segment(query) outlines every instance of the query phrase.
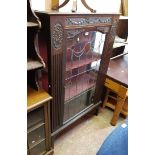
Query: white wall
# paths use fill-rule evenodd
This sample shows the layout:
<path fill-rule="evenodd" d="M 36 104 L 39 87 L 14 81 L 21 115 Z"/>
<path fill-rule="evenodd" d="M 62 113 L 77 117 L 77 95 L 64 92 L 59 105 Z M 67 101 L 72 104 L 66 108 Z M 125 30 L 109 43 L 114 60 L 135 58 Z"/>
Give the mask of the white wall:
<path fill-rule="evenodd" d="M 96 12 L 109 13 L 107 12 L 114 13 L 118 13 L 120 8 L 120 4 L 121 0 L 86 0 L 87 4 L 92 8 L 96 10 L 98 11 Z M 45 10 L 45 0 L 35 0 L 31 0 L 32 2 L 32 8 L 35 10 Z M 83 5 L 81 2 L 81 0 L 77 0 L 77 8 L 78 8 L 77 12 L 89 12 Z M 71 1 L 64 7 L 60 9 L 60 11 L 65 12 L 71 12 L 72 4 L 73 0 L 69 0 Z M 59 4 L 63 3 L 65 1 L 63 0 L 59 0 Z M 50 1 L 48 0 L 46 0 L 46 1 Z"/>
<path fill-rule="evenodd" d="M 119 12 L 120 5 L 120 1 L 122 0 L 86 0 L 87 4 L 92 8 L 96 10 L 98 11 L 96 12 Z M 90 11 L 86 9 L 81 2 L 81 0 L 77 0 L 77 4 L 78 12 L 88 12 Z M 69 4 L 68 4 L 63 8 L 60 10 L 66 11 L 70 11 L 72 7 L 72 1 L 74 0 L 70 0 Z M 60 3 L 64 1 L 63 0 L 59 0 Z"/>
<path fill-rule="evenodd" d="M 45 8 L 45 0 L 31 0 L 31 6 L 33 10 L 44 10 Z"/>

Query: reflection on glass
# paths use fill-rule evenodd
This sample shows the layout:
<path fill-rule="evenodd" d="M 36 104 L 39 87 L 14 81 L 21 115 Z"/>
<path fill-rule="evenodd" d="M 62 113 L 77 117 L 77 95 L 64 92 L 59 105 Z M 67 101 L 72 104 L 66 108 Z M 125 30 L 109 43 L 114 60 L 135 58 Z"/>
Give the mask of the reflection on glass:
<path fill-rule="evenodd" d="M 79 36 L 78 36 L 72 41 L 68 40 L 68 44 L 67 48 L 66 57 L 67 62 L 66 67 L 66 71 L 83 66 L 89 64 L 94 61 L 99 60 L 102 53 L 104 43 L 105 35 L 99 32 L 89 32 L 85 33 L 87 32 L 83 33 Z M 73 44 L 70 43 L 74 42 L 73 43 Z"/>
<path fill-rule="evenodd" d="M 76 97 L 82 97 L 82 94 L 87 93 L 84 95 L 87 99 L 89 95 L 85 95 L 90 93 L 90 92 L 95 86 L 97 77 L 97 73 L 99 69 L 100 62 L 101 56 L 103 49 L 105 37 L 105 34 L 103 34 L 99 32 L 93 31 L 89 31 L 91 32 L 85 32 L 81 33 L 73 38 L 67 40 L 66 62 L 65 86 L 65 104 L 69 104 L 64 106 L 66 107 L 65 111 L 67 112 L 66 108 L 68 111 L 67 115 L 69 115 L 70 107 L 77 109 L 83 109 L 88 105 L 90 104 L 86 103 L 84 103 L 89 101 L 89 99 L 84 100 L 80 101 L 81 100 L 77 101 Z M 76 111 L 75 114 L 79 112 L 80 111 Z M 79 108 L 75 108 L 78 107 L 79 105 Z M 74 111 L 72 114 L 73 115 Z"/>

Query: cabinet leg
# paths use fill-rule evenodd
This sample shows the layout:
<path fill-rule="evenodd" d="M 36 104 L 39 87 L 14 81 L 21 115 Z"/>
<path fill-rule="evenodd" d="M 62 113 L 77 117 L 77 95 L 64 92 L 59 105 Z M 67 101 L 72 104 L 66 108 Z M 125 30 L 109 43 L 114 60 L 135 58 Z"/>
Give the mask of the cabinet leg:
<path fill-rule="evenodd" d="M 123 99 L 119 97 L 118 102 L 116 105 L 113 116 L 111 121 L 111 125 L 115 126 L 117 123 L 118 118 L 121 112 L 125 99 L 126 98 Z"/>
<path fill-rule="evenodd" d="M 115 107 L 114 113 L 111 121 L 111 125 L 115 126 L 117 123 L 118 118 L 122 110 L 122 108 L 124 104 L 126 98 L 127 88 L 126 88 L 122 86 L 120 86 L 118 94 L 118 98 L 117 103 Z"/>
<path fill-rule="evenodd" d="M 96 117 L 97 116 L 99 112 L 99 108 L 100 107 L 96 108 L 95 113 Z"/>

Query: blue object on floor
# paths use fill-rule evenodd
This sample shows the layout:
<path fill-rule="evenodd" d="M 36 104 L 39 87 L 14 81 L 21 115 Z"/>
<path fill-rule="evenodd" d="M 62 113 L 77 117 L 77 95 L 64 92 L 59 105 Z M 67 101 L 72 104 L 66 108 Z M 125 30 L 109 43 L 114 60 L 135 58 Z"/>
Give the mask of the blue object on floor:
<path fill-rule="evenodd" d="M 128 123 L 129 122 L 125 123 L 121 125 L 120 125 L 114 129 L 110 135 L 109 135 L 101 146 L 98 152 L 97 151 L 97 155 L 128 155 Z"/>

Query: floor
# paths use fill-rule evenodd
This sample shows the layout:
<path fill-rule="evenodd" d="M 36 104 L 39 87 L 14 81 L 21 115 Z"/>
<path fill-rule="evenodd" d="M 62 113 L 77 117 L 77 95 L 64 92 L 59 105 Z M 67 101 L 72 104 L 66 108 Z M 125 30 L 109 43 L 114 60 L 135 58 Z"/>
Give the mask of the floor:
<path fill-rule="evenodd" d="M 94 115 L 88 116 L 80 120 L 80 123 L 77 124 L 68 131 L 64 133 L 59 137 L 55 140 L 54 147 L 54 155 L 96 155 L 96 154 L 100 147 L 103 142 L 106 138 L 112 131 L 116 126 L 115 127 L 110 125 L 110 121 L 112 117 L 113 112 L 109 109 L 105 108 L 104 109 L 100 108 L 98 116 Z M 123 123 L 125 119 L 122 117 L 120 117 L 118 121 L 118 124 Z"/>

